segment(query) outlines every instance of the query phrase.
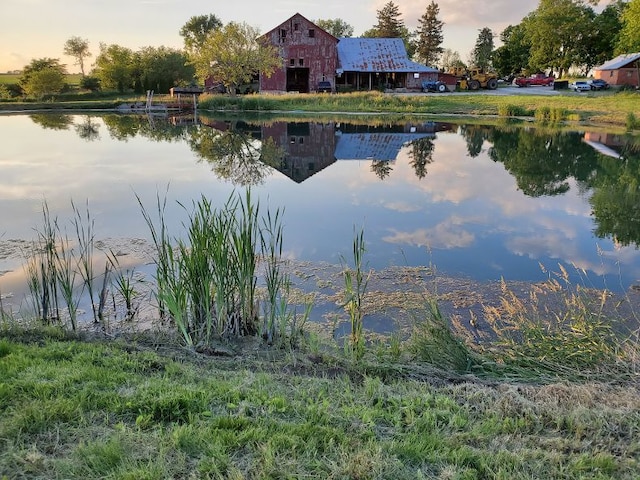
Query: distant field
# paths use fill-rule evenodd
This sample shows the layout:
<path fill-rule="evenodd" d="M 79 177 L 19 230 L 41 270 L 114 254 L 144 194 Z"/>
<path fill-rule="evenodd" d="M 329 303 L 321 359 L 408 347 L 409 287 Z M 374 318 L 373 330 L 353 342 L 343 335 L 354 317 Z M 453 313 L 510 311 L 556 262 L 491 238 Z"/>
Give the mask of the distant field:
<path fill-rule="evenodd" d="M 14 84 L 18 83 L 21 76 L 20 74 L 8 74 L 4 73 L 0 75 L 0 84 Z M 66 83 L 72 86 L 78 86 L 81 78 L 81 74 L 70 74 L 66 76 Z"/>
<path fill-rule="evenodd" d="M 13 84 L 18 83 L 20 76 L 21 75 L 11 74 L 0 74 L 0 84 Z"/>

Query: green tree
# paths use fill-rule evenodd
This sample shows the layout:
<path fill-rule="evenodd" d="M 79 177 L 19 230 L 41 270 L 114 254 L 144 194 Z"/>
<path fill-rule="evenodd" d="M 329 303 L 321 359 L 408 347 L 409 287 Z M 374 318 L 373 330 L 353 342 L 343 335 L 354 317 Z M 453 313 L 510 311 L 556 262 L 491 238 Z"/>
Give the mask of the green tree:
<path fill-rule="evenodd" d="M 188 52 L 198 51 L 204 44 L 206 39 L 210 32 L 220 29 L 223 25 L 222 21 L 213 14 L 205 15 L 193 16 L 181 27 L 179 34 L 183 37 L 185 48 Z"/>
<path fill-rule="evenodd" d="M 94 74 L 100 81 L 103 88 L 108 89 L 115 89 L 121 93 L 134 87 L 135 71 L 135 58 L 134 53 L 131 49 L 114 44 L 108 45 L 100 43 L 100 53 L 96 58 Z"/>
<path fill-rule="evenodd" d="M 56 69 L 52 68 L 46 68 L 33 73 L 30 77 L 30 79 L 23 87 L 26 94 L 38 98 L 42 98 L 55 95 L 61 92 L 65 86 L 65 76 Z"/>
<path fill-rule="evenodd" d="M 432 0 L 418 21 L 419 25 L 416 34 L 416 56 L 419 61 L 427 65 L 436 65 L 444 50 L 442 46 L 444 37 L 442 31 L 444 23 L 438 19 L 439 11 L 439 5 Z"/>
<path fill-rule="evenodd" d="M 560 77 L 572 66 L 579 62 L 581 47 L 588 37 L 594 15 L 593 9 L 581 0 L 541 0 L 538 8 L 523 21 L 531 44 L 529 67 L 533 70 L 557 69 Z"/>
<path fill-rule="evenodd" d="M 404 22 L 401 17 L 401 14 L 397 5 L 392 2 L 394 1 L 390 1 L 384 5 L 382 9 L 377 10 L 377 20 L 378 22 L 374 27 L 376 34 L 375 36 L 379 38 L 396 38 L 401 37 L 405 26 Z"/>
<path fill-rule="evenodd" d="M 269 77 L 282 63 L 276 48 L 272 46 L 257 40 L 259 33 L 256 29 L 244 23 L 231 22 L 221 29 L 210 32 L 201 48 L 190 55 L 190 62 L 195 67 L 196 75 L 203 83 L 207 77 L 212 77 L 223 83 L 229 93 L 235 94 L 237 87 L 244 83 L 249 83 L 258 74 Z"/>
<path fill-rule="evenodd" d="M 503 45 L 493 51 L 493 66 L 500 76 L 506 77 L 518 75 L 528 67 L 531 45 L 526 33 L 525 27 L 521 24 L 513 26 L 510 25 L 501 33 L 500 38 Z"/>
<path fill-rule="evenodd" d="M 593 67 L 601 64 L 614 57 L 615 46 L 618 42 L 620 32 L 622 28 L 622 11 L 625 5 L 621 0 L 617 0 L 606 7 L 599 15 L 595 15 L 591 23 L 591 27 L 588 32 L 587 36 L 578 49 L 578 54 L 577 63 L 584 66 L 585 76 Z"/>
<path fill-rule="evenodd" d="M 450 68 L 458 66 L 464 66 L 464 62 L 462 62 L 459 52 L 448 48 L 444 49 L 440 61 L 440 66 L 444 71 L 448 71 Z"/>
<path fill-rule="evenodd" d="M 163 46 L 159 47 L 145 47 L 136 52 L 135 59 L 136 84 L 140 86 L 142 91 L 151 90 L 160 93 L 168 93 L 170 88 L 176 86 L 189 84 L 193 79 L 195 72 L 195 68 L 191 65 L 187 64 L 188 60 L 187 56 L 181 51 Z"/>
<path fill-rule="evenodd" d="M 640 0 L 631 0 L 626 6 L 622 13 L 622 28 L 619 35 L 619 39 L 615 49 L 617 54 L 633 53 L 640 52 Z"/>
<path fill-rule="evenodd" d="M 492 55 L 494 48 L 494 36 L 492 30 L 487 27 L 480 29 L 475 46 L 472 52 L 472 56 L 474 65 L 480 68 L 486 69 L 490 67 L 492 63 Z"/>
<path fill-rule="evenodd" d="M 37 98 L 41 98 L 59 93 L 65 88 L 66 71 L 64 66 L 60 64 L 58 59 L 46 58 L 33 59 L 30 64 L 24 67 L 22 75 L 19 80 L 19 84 L 23 92 L 29 95 Z"/>
<path fill-rule="evenodd" d="M 383 8 L 377 11 L 377 24 L 371 29 L 365 32 L 362 36 L 372 38 L 402 38 L 405 46 L 408 57 L 412 57 L 415 51 L 415 45 L 413 41 L 412 34 L 405 25 L 398 7 L 390 0 Z"/>
<path fill-rule="evenodd" d="M 339 18 L 333 19 L 319 19 L 314 22 L 317 26 L 321 28 L 337 38 L 348 38 L 353 36 L 354 30 L 353 26 L 347 23 L 343 20 Z"/>
<path fill-rule="evenodd" d="M 64 46 L 64 54 L 73 57 L 76 61 L 75 65 L 79 65 L 83 78 L 85 75 L 84 61 L 91 56 L 89 49 L 89 43 L 88 41 L 77 36 L 73 36 L 67 40 Z"/>

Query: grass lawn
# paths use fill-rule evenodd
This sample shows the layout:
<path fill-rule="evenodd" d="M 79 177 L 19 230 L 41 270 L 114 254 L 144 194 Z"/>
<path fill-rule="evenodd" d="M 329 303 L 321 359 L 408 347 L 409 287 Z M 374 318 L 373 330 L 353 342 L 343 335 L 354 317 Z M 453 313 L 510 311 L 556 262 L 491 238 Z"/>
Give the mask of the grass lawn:
<path fill-rule="evenodd" d="M 466 94 L 394 95 L 371 92 L 331 95 L 322 94 L 288 95 L 251 95 L 232 97 L 217 95 L 209 95 L 201 98 L 200 107 L 204 110 L 301 111 L 310 112 L 345 112 L 391 114 L 423 114 L 446 115 L 489 116 L 511 117 L 518 116 L 538 117 L 538 113 L 545 111 L 558 122 L 564 121 L 624 126 L 640 112 L 640 92 L 611 92 L 588 93 L 579 95 L 569 92 L 555 96 L 524 94 L 510 95 L 491 95 L 483 92 Z"/>
<path fill-rule="evenodd" d="M 199 107 L 202 111 L 231 112 L 248 112 L 347 113 L 386 115 L 423 115 L 496 117 L 500 118 L 519 117 L 531 117 L 558 125 L 564 122 L 579 124 L 604 125 L 631 130 L 640 129 L 640 93 L 607 91 L 578 94 L 570 92 L 552 96 L 522 93 L 511 95 L 492 95 L 481 91 L 477 93 L 454 94 L 406 95 L 385 94 L 378 92 L 361 92 L 331 95 L 324 94 L 248 95 L 231 96 L 225 95 L 205 95 L 200 98 Z M 61 109 L 82 109 L 112 108 L 123 102 L 142 99 L 140 95 L 107 92 L 94 94 L 72 92 L 59 95 L 55 101 L 40 102 L 30 101 L 0 101 L 0 110 Z"/>
<path fill-rule="evenodd" d="M 635 479 L 640 471 L 640 393 L 637 382 L 515 383 L 447 373 L 416 362 L 396 363 L 383 357 L 354 364 L 338 354 L 307 349 L 287 352 L 262 348 L 256 344 L 230 345 L 240 354 L 227 357 L 206 356 L 178 347 L 168 347 L 161 337 L 140 336 L 116 341 L 79 341 L 57 330 L 20 330 L 4 328 L 0 342 L 0 478 L 163 479 L 167 478 L 294 479 L 524 479 Z"/>

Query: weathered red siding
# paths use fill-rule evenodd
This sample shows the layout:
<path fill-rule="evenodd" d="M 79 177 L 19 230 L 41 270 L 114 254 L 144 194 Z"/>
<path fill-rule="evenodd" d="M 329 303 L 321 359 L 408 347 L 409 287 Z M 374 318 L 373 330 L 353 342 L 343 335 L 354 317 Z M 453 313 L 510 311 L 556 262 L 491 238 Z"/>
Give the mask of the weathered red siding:
<path fill-rule="evenodd" d="M 615 70 L 597 70 L 593 73 L 595 78 L 603 79 L 611 85 L 615 85 L 619 86 L 624 85 L 639 86 L 638 71 L 636 68 L 623 68 Z"/>
<path fill-rule="evenodd" d="M 292 91 L 311 92 L 316 90 L 320 81 L 329 81 L 334 85 L 337 62 L 336 38 L 299 14 L 295 15 L 265 34 L 262 39 L 278 48 L 283 65 L 270 76 L 260 75 L 260 92 L 279 92 Z"/>

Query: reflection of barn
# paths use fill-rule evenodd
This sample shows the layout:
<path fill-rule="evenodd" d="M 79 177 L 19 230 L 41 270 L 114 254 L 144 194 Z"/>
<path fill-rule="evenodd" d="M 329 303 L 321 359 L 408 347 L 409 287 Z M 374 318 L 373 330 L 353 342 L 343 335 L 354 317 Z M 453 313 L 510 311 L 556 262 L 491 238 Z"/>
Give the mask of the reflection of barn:
<path fill-rule="evenodd" d="M 262 138 L 263 142 L 268 138 L 272 139 L 276 144 L 284 150 L 285 155 L 282 165 L 277 169 L 296 182 L 299 183 L 335 162 L 335 127 L 333 122 L 325 123 L 312 123 L 308 122 L 292 123 L 279 122 L 271 125 L 265 125 L 262 129 Z"/>
<path fill-rule="evenodd" d="M 594 77 L 597 79 L 602 79 L 611 85 L 621 86 L 623 85 L 640 86 L 640 53 L 633 53 L 621 55 L 613 59 L 594 69 Z"/>
<path fill-rule="evenodd" d="M 620 152 L 622 151 L 627 142 L 624 136 L 616 134 L 599 132 L 586 132 L 584 136 L 583 141 L 600 153 L 607 156 L 620 159 L 622 156 Z"/>
<path fill-rule="evenodd" d="M 399 125 L 381 128 L 352 125 L 345 125 L 337 131 L 337 138 L 335 156 L 338 160 L 365 160 L 392 161 L 396 159 L 401 149 L 412 142 L 424 138 L 435 138 L 435 132 L 451 129 L 448 124 L 429 122 L 422 124 L 413 124 Z"/>
<path fill-rule="evenodd" d="M 333 86 L 337 62 L 336 45 L 339 40 L 299 14 L 295 15 L 262 36 L 260 39 L 269 43 L 277 48 L 282 61 L 282 67 L 274 72 L 270 77 L 260 75 L 260 91 L 289 91 L 308 92 L 315 91 L 320 81 L 330 81 Z"/>

